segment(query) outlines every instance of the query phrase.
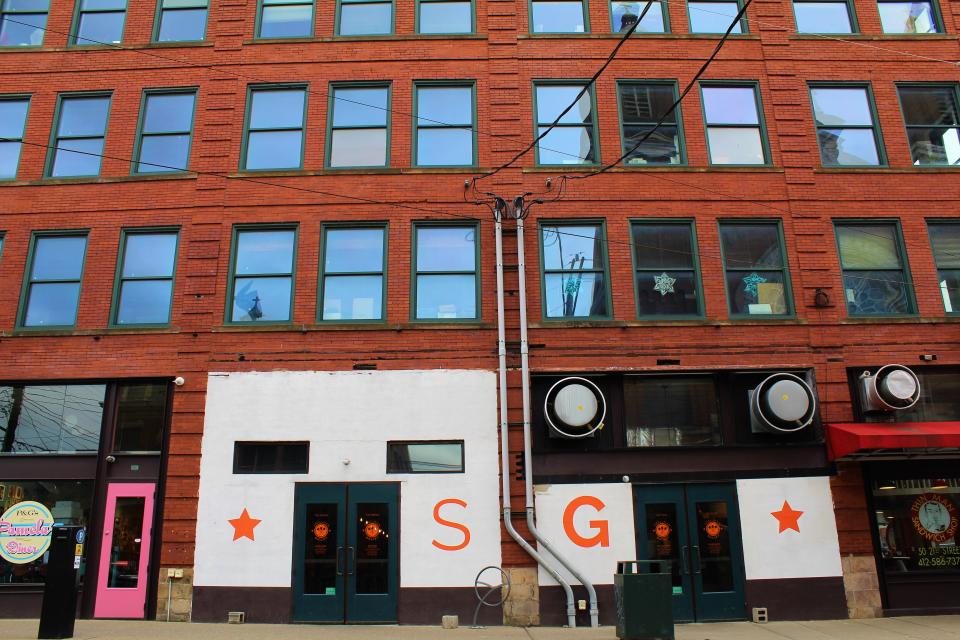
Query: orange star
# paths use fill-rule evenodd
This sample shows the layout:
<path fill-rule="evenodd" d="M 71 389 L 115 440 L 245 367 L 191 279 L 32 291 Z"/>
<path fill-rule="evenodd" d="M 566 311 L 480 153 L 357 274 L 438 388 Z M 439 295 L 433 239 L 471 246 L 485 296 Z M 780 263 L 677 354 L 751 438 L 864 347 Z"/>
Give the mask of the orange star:
<path fill-rule="evenodd" d="M 262 520 L 250 517 L 250 515 L 245 507 L 242 513 L 238 518 L 227 520 L 235 528 L 233 539 L 235 541 L 243 537 L 246 537 L 253 541 L 255 540 L 254 535 L 254 529 Z"/>
<path fill-rule="evenodd" d="M 792 509 L 787 500 L 785 500 L 780 511 L 770 513 L 779 521 L 779 529 L 778 533 L 782 533 L 788 529 L 792 529 L 799 533 L 800 531 L 798 521 L 804 512 Z"/>

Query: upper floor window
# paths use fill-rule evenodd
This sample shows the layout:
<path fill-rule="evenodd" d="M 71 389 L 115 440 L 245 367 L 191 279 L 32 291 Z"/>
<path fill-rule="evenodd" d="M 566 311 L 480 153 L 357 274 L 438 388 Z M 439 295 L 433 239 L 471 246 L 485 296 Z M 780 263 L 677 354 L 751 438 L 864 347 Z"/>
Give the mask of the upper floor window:
<path fill-rule="evenodd" d="M 933 0 L 906 1 L 902 0 L 878 0 L 878 8 L 883 32 L 889 34 L 920 34 L 939 33 L 943 31 Z"/>
<path fill-rule="evenodd" d="M 584 0 L 530 0 L 530 33 L 583 33 L 588 31 L 588 21 Z"/>
<path fill-rule="evenodd" d="M 758 89 L 756 85 L 722 85 L 706 84 L 701 87 L 708 146 L 711 164 L 760 165 L 768 163 L 768 156 L 766 138 L 759 103 Z"/>
<path fill-rule="evenodd" d="M 206 27 L 208 15 L 208 0 L 159 0 L 159 10 L 155 36 L 155 40 L 159 42 L 190 41 L 201 41 L 205 39 Z"/>
<path fill-rule="evenodd" d="M 338 12 L 336 33 L 341 36 L 362 35 L 387 35 L 393 33 L 393 0 L 337 0 Z"/>
<path fill-rule="evenodd" d="M 48 153 L 48 164 L 47 173 L 49 177 L 99 176 L 111 99 L 109 95 L 85 95 L 83 96 L 60 96 L 52 138 L 52 148 Z"/>
<path fill-rule="evenodd" d="M 302 167 L 304 126 L 307 95 L 305 87 L 252 87 L 248 97 L 245 145 L 241 167 L 247 170 L 282 169 L 298 169 Z"/>
<path fill-rule="evenodd" d="M 702 314 L 702 304 L 700 290 L 699 265 L 696 259 L 693 223 L 688 221 L 675 222 L 665 221 L 638 221 L 631 224 L 638 315 L 642 317 L 649 316 L 697 316 Z"/>
<path fill-rule="evenodd" d="M 935 265 L 937 269 L 939 286 L 946 313 L 960 313 L 960 223 L 954 222 L 929 222 L 928 228 L 931 241 Z"/>
<path fill-rule="evenodd" d="M 949 85 L 912 86 L 906 85 L 897 87 L 914 165 L 960 165 L 960 113 L 958 109 L 957 84 Z"/>
<path fill-rule="evenodd" d="M 245 227 L 234 229 L 234 245 L 230 271 L 228 317 L 228 322 L 285 322 L 291 320 L 293 304 L 293 287 L 296 246 L 296 228 L 267 228 Z"/>
<path fill-rule="evenodd" d="M 384 299 L 385 295 L 384 276 L 386 269 L 386 226 L 345 227 L 332 226 L 324 228 L 321 270 L 321 321 L 378 321 L 384 319 Z"/>
<path fill-rule="evenodd" d="M 479 317 L 479 291 L 477 225 L 446 225 L 422 223 L 414 226 L 414 259 L 415 265 L 413 307 L 415 320 L 441 320 L 474 319 Z"/>
<path fill-rule="evenodd" d="M 0 179 L 15 179 L 17 174 L 30 99 L 26 97 L 6 98 L 0 96 L 0 148 Z"/>
<path fill-rule="evenodd" d="M 0 453 L 34 454 L 39 453 L 95 453 L 99 448 L 106 388 L 104 384 L 78 385 L 22 385 L 0 386 Z"/>
<path fill-rule="evenodd" d="M 852 33 L 856 31 L 853 15 L 853 10 L 846 0 L 835 1 L 815 0 L 793 0 L 793 7 L 798 33 L 833 34 L 841 34 Z"/>
<path fill-rule="evenodd" d="M 43 42 L 49 9 L 49 0 L 0 0 L 0 47 L 7 46 L 40 46 Z"/>
<path fill-rule="evenodd" d="M 389 128 L 390 90 L 389 85 L 367 86 L 343 86 L 331 85 L 329 107 L 331 112 L 327 149 L 327 162 L 329 167 L 384 167 L 389 165 Z"/>
<path fill-rule="evenodd" d="M 735 19 L 742 6 L 739 0 L 687 0 L 690 33 L 725 33 Z M 740 34 L 746 32 L 746 16 L 744 15 L 731 29 L 731 34 Z"/>
<path fill-rule="evenodd" d="M 123 33 L 127 4 L 127 0 L 78 0 L 78 10 L 71 44 L 81 45 L 102 44 L 115 44 L 121 42 Z"/>
<path fill-rule="evenodd" d="M 86 234 L 43 234 L 34 235 L 21 301 L 19 326 L 32 328 L 43 327 L 73 327 L 76 322 L 87 241 Z"/>
<path fill-rule="evenodd" d="M 260 0 L 260 12 L 257 31 L 257 38 L 311 37 L 314 32 L 314 0 Z"/>
<path fill-rule="evenodd" d="M 542 295 L 545 318 L 608 318 L 612 316 L 607 267 L 605 234 L 603 224 L 578 223 L 545 223 L 541 225 Z"/>
<path fill-rule="evenodd" d="M 474 29 L 474 12 L 472 0 L 418 0 L 417 5 L 417 32 L 423 34 L 457 34 L 472 33 Z"/>
<path fill-rule="evenodd" d="M 850 315 L 910 314 L 914 312 L 913 296 L 909 273 L 906 268 L 899 227 L 898 223 L 836 222 L 836 230 L 846 304 Z"/>
<path fill-rule="evenodd" d="M 417 84 L 415 88 L 416 119 L 415 162 L 416 166 L 470 166 L 475 164 L 474 139 L 474 91 L 472 85 L 464 86 Z"/>
<path fill-rule="evenodd" d="M 543 83 L 535 85 L 535 108 L 538 137 L 549 131 L 537 144 L 537 163 L 541 165 L 593 164 L 598 161 L 596 134 L 594 123 L 594 105 L 591 91 L 582 84 L 563 84 Z M 560 115 L 576 99 L 576 103 L 550 130 L 549 128 Z"/>
<path fill-rule="evenodd" d="M 780 226 L 778 222 L 730 222 L 720 223 L 721 248 L 724 265 L 729 312 L 733 316 L 756 316 L 787 315 L 792 313 L 789 295 L 789 282 Z"/>
<path fill-rule="evenodd" d="M 872 97 L 868 86 L 814 86 L 810 89 L 821 157 L 824 166 L 876 166 L 884 163 L 879 133 L 875 123 Z"/>
<path fill-rule="evenodd" d="M 142 111 L 134 169 L 134 173 L 151 173 L 185 171 L 188 165 L 196 92 L 191 91 L 149 91 L 144 93 Z"/>
<path fill-rule="evenodd" d="M 642 0 L 610 0 L 611 24 L 611 30 L 616 33 L 625 33 L 630 30 L 639 18 L 647 3 Z M 668 31 L 668 24 L 665 0 L 655 0 L 650 3 L 650 7 L 639 26 L 635 29 L 634 33 L 664 33 Z"/>
<path fill-rule="evenodd" d="M 675 83 L 657 83 L 624 81 L 617 84 L 621 119 L 621 129 L 623 153 L 629 153 L 624 162 L 630 165 L 661 164 L 681 164 L 685 162 L 679 112 L 679 106 L 666 116 L 663 123 L 638 148 L 637 145 L 667 113 L 678 97 Z"/>
<path fill-rule="evenodd" d="M 112 322 L 116 325 L 163 325 L 169 323 L 171 309 L 178 236 L 177 231 L 124 231 L 116 285 L 117 296 Z"/>

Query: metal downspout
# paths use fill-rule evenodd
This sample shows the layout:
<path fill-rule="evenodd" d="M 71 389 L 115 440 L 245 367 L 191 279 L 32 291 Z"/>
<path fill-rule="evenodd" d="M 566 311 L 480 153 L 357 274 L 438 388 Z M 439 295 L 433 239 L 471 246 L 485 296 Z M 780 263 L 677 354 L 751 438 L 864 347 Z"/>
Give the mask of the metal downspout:
<path fill-rule="evenodd" d="M 523 212 L 517 211 L 517 252 L 518 256 L 521 356 L 523 427 L 525 466 L 526 512 L 528 528 L 538 543 L 545 549 L 587 589 L 589 595 L 591 627 L 599 627 L 599 614 L 597 597 L 595 587 L 540 534 L 535 526 L 532 467 L 529 349 L 527 333 L 524 228 Z"/>
<path fill-rule="evenodd" d="M 516 530 L 513 525 L 511 515 L 510 494 L 509 431 L 507 396 L 507 381 L 503 272 L 502 225 L 503 209 L 495 211 L 497 306 L 498 336 L 500 431 L 501 439 L 502 513 L 504 525 L 510 537 L 556 580 L 563 587 L 566 594 L 568 627 L 576 627 L 574 598 L 572 588 L 563 578 Z"/>

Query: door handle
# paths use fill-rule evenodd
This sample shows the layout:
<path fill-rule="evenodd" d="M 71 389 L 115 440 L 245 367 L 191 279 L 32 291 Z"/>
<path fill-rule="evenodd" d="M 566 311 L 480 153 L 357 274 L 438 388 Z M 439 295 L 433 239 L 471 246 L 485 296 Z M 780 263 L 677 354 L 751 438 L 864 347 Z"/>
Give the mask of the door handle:
<path fill-rule="evenodd" d="M 680 556 L 681 564 L 681 570 L 683 574 L 690 575 L 690 569 L 688 557 L 689 548 L 686 544 L 682 548 Z"/>
<path fill-rule="evenodd" d="M 345 551 L 343 547 L 337 547 L 335 555 L 335 569 L 337 577 L 344 574 L 343 570 L 341 566 L 341 552 Z"/>
<path fill-rule="evenodd" d="M 699 546 L 694 544 L 693 548 L 696 561 L 694 572 L 696 574 L 702 574 L 702 564 Z"/>
<path fill-rule="evenodd" d="M 350 560 L 348 560 L 347 565 L 346 573 L 349 575 L 353 575 L 356 568 L 356 555 L 354 547 L 348 546 L 346 548 L 350 555 Z"/>

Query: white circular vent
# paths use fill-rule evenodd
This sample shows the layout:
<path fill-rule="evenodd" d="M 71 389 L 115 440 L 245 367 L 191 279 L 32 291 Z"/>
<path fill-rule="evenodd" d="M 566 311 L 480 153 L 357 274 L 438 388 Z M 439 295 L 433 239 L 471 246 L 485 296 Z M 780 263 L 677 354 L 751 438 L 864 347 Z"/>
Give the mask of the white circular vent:
<path fill-rule="evenodd" d="M 785 433 L 796 432 L 808 426 L 814 419 L 816 403 L 813 391 L 804 380 L 795 375 L 787 373 L 778 373 L 767 378 L 755 389 L 751 399 L 751 411 L 756 420 L 765 428 L 770 431 Z"/>
<path fill-rule="evenodd" d="M 554 412 L 559 421 L 573 427 L 582 427 L 592 421 L 597 414 L 598 404 L 595 392 L 583 384 L 573 383 L 563 387 L 556 393 L 553 404 Z"/>
<path fill-rule="evenodd" d="M 579 377 L 567 377 L 553 384 L 547 392 L 544 403 L 544 416 L 550 428 L 561 436 L 569 438 L 581 438 L 590 436 L 603 427 L 606 411 L 606 404 L 604 396 L 598 386 L 590 380 Z"/>
<path fill-rule="evenodd" d="M 920 383 L 916 375 L 909 369 L 901 365 L 887 365 L 876 371 L 876 378 L 877 392 L 882 400 L 895 409 L 904 409 L 912 407 L 919 400 L 920 392 Z"/>

